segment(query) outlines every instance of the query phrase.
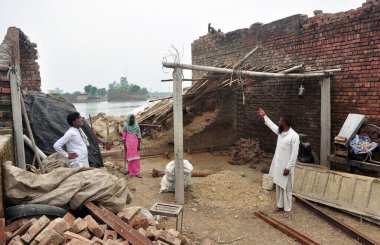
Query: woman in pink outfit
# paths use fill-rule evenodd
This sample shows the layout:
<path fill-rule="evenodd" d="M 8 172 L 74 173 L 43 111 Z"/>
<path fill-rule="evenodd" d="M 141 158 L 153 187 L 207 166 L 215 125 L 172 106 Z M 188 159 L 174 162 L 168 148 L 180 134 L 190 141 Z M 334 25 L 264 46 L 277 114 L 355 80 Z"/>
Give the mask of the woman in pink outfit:
<path fill-rule="evenodd" d="M 135 120 L 135 116 L 133 114 L 129 114 L 123 128 L 123 139 L 125 143 L 125 150 L 126 148 L 125 154 L 128 165 L 128 173 L 130 177 L 135 176 L 141 178 L 140 171 L 140 153 L 139 155 L 140 148 L 141 136 L 141 132 L 140 128 L 138 124 Z"/>

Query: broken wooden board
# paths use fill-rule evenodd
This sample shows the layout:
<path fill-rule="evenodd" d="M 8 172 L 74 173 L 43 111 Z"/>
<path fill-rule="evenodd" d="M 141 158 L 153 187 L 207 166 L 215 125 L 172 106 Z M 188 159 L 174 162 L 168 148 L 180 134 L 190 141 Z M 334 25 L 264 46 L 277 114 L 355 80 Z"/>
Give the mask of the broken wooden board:
<path fill-rule="evenodd" d="M 346 140 L 344 144 L 345 146 L 346 144 L 347 148 L 350 142 L 355 136 L 362 125 L 365 119 L 365 116 L 361 114 L 356 114 L 350 113 L 347 117 L 338 135 L 339 136 L 347 139 Z"/>
<path fill-rule="evenodd" d="M 380 220 L 380 179 L 364 176 L 329 170 L 317 165 L 297 163 L 296 167 L 293 194 L 296 196 L 315 202 L 374 219 Z"/>

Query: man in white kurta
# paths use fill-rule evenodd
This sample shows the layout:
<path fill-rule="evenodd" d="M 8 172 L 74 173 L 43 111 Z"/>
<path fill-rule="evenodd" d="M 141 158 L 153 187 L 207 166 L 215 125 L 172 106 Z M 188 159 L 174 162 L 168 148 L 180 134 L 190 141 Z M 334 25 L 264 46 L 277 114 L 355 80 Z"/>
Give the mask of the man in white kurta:
<path fill-rule="evenodd" d="M 84 167 L 89 167 L 88 152 L 87 148 L 88 144 L 87 136 L 86 136 L 81 128 L 83 124 L 81 120 L 80 114 L 76 112 L 77 113 L 71 113 L 67 116 L 67 120 L 71 127 L 66 132 L 63 137 L 60 138 L 53 146 L 56 151 L 62 156 L 66 158 L 70 159 L 69 164 L 69 168 Z M 65 146 L 67 151 L 63 150 L 63 146 Z"/>
<path fill-rule="evenodd" d="M 291 212 L 292 206 L 292 188 L 294 181 L 294 172 L 298 154 L 299 146 L 299 136 L 291 127 L 291 121 L 289 117 L 280 117 L 279 126 L 272 122 L 266 115 L 264 111 L 260 109 L 259 113 L 264 119 L 265 123 L 274 133 L 278 135 L 276 148 L 269 174 L 273 177 L 273 181 L 276 186 L 277 211 L 283 210 L 287 213 Z"/>

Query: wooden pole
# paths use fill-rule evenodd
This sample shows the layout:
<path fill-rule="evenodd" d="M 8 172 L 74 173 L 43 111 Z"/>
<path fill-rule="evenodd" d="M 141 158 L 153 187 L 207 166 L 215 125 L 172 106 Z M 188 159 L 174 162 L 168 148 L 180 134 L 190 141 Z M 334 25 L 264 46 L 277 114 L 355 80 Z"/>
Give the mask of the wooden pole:
<path fill-rule="evenodd" d="M 281 73 L 275 73 L 263 72 L 251 71 L 237 70 L 225 68 L 212 67 L 208 66 L 193 65 L 169 62 L 164 61 L 162 66 L 169 68 L 178 68 L 190 70 L 202 71 L 219 73 L 232 74 L 239 74 L 243 76 L 257 77 L 261 77 L 284 78 L 299 78 L 318 77 L 322 77 L 326 75 L 326 73 L 330 73 L 334 72 L 341 71 L 341 68 L 325 70 L 323 71 L 318 71 L 306 73 L 289 74 Z"/>
<path fill-rule="evenodd" d="M 91 128 L 93 131 L 93 127 L 91 115 L 89 113 L 89 119 Z"/>
<path fill-rule="evenodd" d="M 30 123 L 27 114 L 23 98 L 24 97 L 20 96 L 20 100 L 21 108 L 24 119 L 29 136 L 32 143 L 33 150 L 39 166 L 41 173 L 43 174 L 45 173 L 37 146 L 36 145 L 33 133 L 31 129 Z"/>
<path fill-rule="evenodd" d="M 286 74 L 302 68 L 304 66 L 302 65 L 299 65 L 292 67 L 283 71 L 281 71 L 281 73 L 285 73 Z"/>
<path fill-rule="evenodd" d="M 322 80 L 321 87 L 321 117 L 320 121 L 321 125 L 320 150 L 320 161 L 321 165 L 327 166 L 329 169 L 330 165 L 328 159 L 329 154 L 330 156 L 331 144 L 331 87 L 331 82 L 330 77 L 326 77 Z"/>
<path fill-rule="evenodd" d="M 175 166 L 175 194 L 176 200 L 178 204 L 183 205 L 184 203 L 184 177 L 183 154 L 183 119 L 182 96 L 182 69 L 176 67 L 173 72 L 173 97 L 174 129 L 174 144 Z"/>
<path fill-rule="evenodd" d="M 259 46 L 256 46 L 255 48 L 248 53 L 240 60 L 235 64 L 234 63 L 233 69 L 237 69 L 239 67 L 249 58 L 259 49 Z"/>
<path fill-rule="evenodd" d="M 22 169 L 26 170 L 25 155 L 24 143 L 23 138 L 23 134 L 22 119 L 20 103 L 20 88 L 18 80 L 19 80 L 16 73 L 17 72 L 15 68 L 11 68 L 10 72 L 10 76 L 11 94 L 12 110 L 13 122 L 13 126 L 14 138 L 16 149 L 16 158 L 18 167 Z"/>

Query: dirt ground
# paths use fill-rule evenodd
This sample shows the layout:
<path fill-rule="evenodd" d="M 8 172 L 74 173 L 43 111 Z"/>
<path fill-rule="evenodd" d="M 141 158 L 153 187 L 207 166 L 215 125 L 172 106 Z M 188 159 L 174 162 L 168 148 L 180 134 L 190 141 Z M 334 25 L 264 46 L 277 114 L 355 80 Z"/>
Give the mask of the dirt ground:
<path fill-rule="evenodd" d="M 290 219 L 286 218 L 281 214 L 273 214 L 271 211 L 275 205 L 275 191 L 263 191 L 260 187 L 262 179 L 261 167 L 269 165 L 271 159 L 263 159 L 254 170 L 247 165 L 239 166 L 228 164 L 229 158 L 224 156 L 214 156 L 208 153 L 203 153 L 184 156 L 193 164 L 195 170 L 211 170 L 215 172 L 229 170 L 236 173 L 235 178 L 237 185 L 248 185 L 261 190 L 254 190 L 260 200 L 251 203 L 253 205 L 231 199 L 231 193 L 215 193 L 209 196 L 208 201 L 199 199 L 205 195 L 193 194 L 205 183 L 210 184 L 209 177 L 192 178 L 190 184 L 185 193 L 186 202 L 184 208 L 183 233 L 191 240 L 191 244 L 201 244 L 206 239 L 211 239 L 216 244 L 298 244 L 293 239 L 285 235 L 263 221 L 255 217 L 254 211 L 263 211 L 321 244 L 360 244 L 317 216 L 295 201 L 293 205 L 294 217 Z M 152 168 L 164 170 L 169 160 L 162 158 L 144 158 L 141 165 L 143 178 L 127 178 L 128 186 L 135 192 L 131 206 L 139 205 L 149 209 L 155 202 L 176 203 L 173 193 L 159 193 L 161 178 L 153 178 L 151 174 Z M 326 207 L 324 208 L 380 243 L 380 227 L 341 212 Z M 104 162 L 112 162 L 115 168 L 107 168 L 116 175 L 124 177 L 120 170 L 123 164 L 123 158 L 106 157 Z M 231 188 L 230 192 L 237 192 L 241 196 L 232 196 L 236 199 L 247 200 L 245 192 L 252 194 L 249 190 L 240 190 Z M 165 227 L 170 228 L 175 226 L 175 219 L 170 219 L 165 222 Z M 214 192 L 220 191 L 218 187 L 211 187 Z M 209 205 L 214 203 L 218 197 L 217 205 Z M 235 180 L 226 180 L 230 184 Z"/>

